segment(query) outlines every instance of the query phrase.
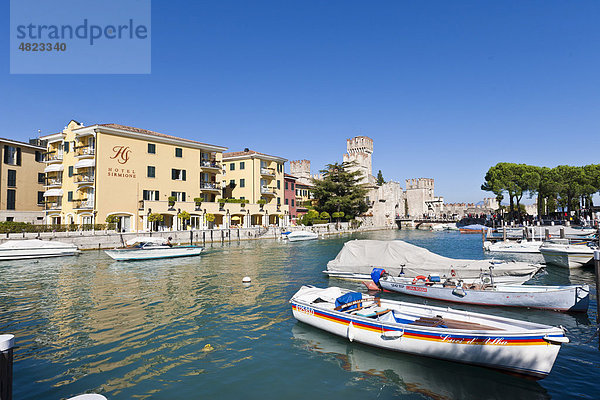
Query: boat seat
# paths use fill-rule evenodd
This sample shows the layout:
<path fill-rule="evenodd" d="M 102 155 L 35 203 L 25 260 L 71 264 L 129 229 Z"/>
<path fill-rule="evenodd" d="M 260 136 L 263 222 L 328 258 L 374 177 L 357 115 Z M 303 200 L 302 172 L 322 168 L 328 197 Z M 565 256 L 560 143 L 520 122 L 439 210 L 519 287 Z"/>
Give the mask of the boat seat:
<path fill-rule="evenodd" d="M 429 327 L 437 327 L 453 329 L 478 330 L 500 330 L 502 329 L 476 323 L 443 318 L 438 316 L 434 317 L 422 317 L 411 323 L 411 325 L 415 325 Z"/>
<path fill-rule="evenodd" d="M 372 318 L 376 318 L 381 315 L 382 315 L 391 311 L 391 310 L 383 307 L 375 306 L 374 307 L 362 308 L 355 312 L 353 312 L 354 315 Z"/>

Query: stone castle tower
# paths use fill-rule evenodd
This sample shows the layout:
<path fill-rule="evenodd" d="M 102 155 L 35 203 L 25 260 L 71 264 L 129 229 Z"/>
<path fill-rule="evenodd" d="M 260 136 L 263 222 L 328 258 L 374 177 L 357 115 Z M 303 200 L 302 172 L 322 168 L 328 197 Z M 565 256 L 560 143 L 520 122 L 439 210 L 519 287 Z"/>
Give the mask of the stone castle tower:
<path fill-rule="evenodd" d="M 343 155 L 343 162 L 355 162 L 356 166 L 350 169 L 360 171 L 362 175 L 361 183 L 367 183 L 372 184 L 376 181 L 372 174 L 372 164 L 373 140 L 366 136 L 358 136 L 347 140 L 347 153 Z"/>
<path fill-rule="evenodd" d="M 320 174 L 311 175 L 311 161 L 304 159 L 300 160 L 290 161 L 290 174 L 298 178 L 298 183 L 307 184 L 312 184 L 311 178 L 318 179 L 322 178 Z"/>

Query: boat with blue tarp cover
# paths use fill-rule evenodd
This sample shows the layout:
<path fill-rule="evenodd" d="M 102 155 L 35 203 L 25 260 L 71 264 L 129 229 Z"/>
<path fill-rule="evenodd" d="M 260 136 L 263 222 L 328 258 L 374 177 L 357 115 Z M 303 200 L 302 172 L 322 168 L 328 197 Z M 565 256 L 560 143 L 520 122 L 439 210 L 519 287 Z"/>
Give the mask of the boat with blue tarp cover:
<path fill-rule="evenodd" d="M 538 379 L 544 378 L 551 370 L 562 344 L 570 342 L 563 329 L 531 322 L 445 308 L 381 299 L 337 287 L 321 288 L 303 285 L 290 300 L 293 316 L 300 321 L 353 341 L 390 350 L 498 369 Z"/>

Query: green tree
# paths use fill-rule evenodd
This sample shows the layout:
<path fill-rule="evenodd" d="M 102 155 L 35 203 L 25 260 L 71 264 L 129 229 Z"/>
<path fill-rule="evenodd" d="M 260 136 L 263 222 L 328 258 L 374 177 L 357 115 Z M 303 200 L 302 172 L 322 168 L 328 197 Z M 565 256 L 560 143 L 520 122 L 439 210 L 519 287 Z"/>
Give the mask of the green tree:
<path fill-rule="evenodd" d="M 385 182 L 381 169 L 380 171 L 379 169 L 376 180 L 377 181 L 377 185 L 382 186 Z"/>
<path fill-rule="evenodd" d="M 319 218 L 322 220 L 326 220 L 330 221 L 331 218 L 329 213 L 325 211 L 324 211 L 320 213 Z"/>
<path fill-rule="evenodd" d="M 158 223 L 162 222 L 164 218 L 162 214 L 158 213 L 151 213 L 148 217 L 148 221 L 152 223 L 152 228 L 153 230 L 157 230 L 158 228 Z"/>
<path fill-rule="evenodd" d="M 191 215 L 186 211 L 182 211 L 176 216 L 182 221 L 184 231 L 187 227 L 187 224 L 190 219 L 191 219 Z"/>
<path fill-rule="evenodd" d="M 105 221 L 107 224 L 107 229 L 110 230 L 114 230 L 119 219 L 116 215 L 108 215 L 105 220 Z"/>
<path fill-rule="evenodd" d="M 348 170 L 356 164 L 345 162 L 341 163 L 328 164 L 324 170 L 320 171 L 323 175 L 323 179 L 313 179 L 314 186 L 312 191 L 317 209 L 330 213 L 343 211 L 347 216 L 353 217 L 357 216 L 367 211 L 368 206 L 365 200 L 367 190 L 359 182 L 361 178 L 361 172 Z"/>

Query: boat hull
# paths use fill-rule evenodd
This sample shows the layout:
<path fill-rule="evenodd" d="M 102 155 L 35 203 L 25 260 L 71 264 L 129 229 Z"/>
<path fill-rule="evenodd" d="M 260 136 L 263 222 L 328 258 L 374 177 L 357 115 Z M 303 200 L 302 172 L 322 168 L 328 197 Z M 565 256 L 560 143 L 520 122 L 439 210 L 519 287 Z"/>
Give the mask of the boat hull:
<path fill-rule="evenodd" d="M 542 255 L 546 264 L 550 264 L 555 265 L 566 268 L 579 268 L 592 263 L 593 259 L 593 254 L 589 254 L 570 252 L 563 251 L 552 249 L 539 249 Z"/>
<path fill-rule="evenodd" d="M 343 280 L 363 282 L 364 281 L 371 281 L 371 275 L 367 274 L 339 271 L 324 270 L 322 272 L 330 278 L 342 279 Z M 535 271 L 533 273 L 521 275 L 512 275 L 494 276 L 494 282 L 498 284 L 521 284 L 531 279 L 535 275 Z M 480 280 L 479 276 L 475 277 L 470 277 L 462 279 L 465 281 L 471 281 Z M 427 271 L 422 273 L 427 275 Z"/>
<path fill-rule="evenodd" d="M 383 289 L 409 295 L 444 301 L 459 303 L 492 306 L 536 308 L 560 311 L 583 312 L 587 311 L 589 304 L 589 285 L 562 286 L 556 287 L 547 287 L 509 286 L 498 286 L 497 290 L 472 290 L 463 288 L 457 291 L 453 288 L 438 286 L 428 286 L 424 284 L 408 284 L 383 280 L 378 281 Z"/>
<path fill-rule="evenodd" d="M 132 261 L 171 258 L 194 256 L 200 255 L 202 251 L 202 247 L 190 246 L 178 246 L 180 247 L 164 248 L 132 249 L 124 249 L 106 250 L 105 253 L 116 261 Z"/>
<path fill-rule="evenodd" d="M 310 232 L 291 232 L 287 237 L 287 239 L 291 242 L 299 241 L 314 240 L 318 239 L 318 234 Z"/>
<path fill-rule="evenodd" d="M 72 248 L 29 248 L 21 250 L 17 249 L 4 249 L 0 250 L 0 260 L 9 260 L 26 259 L 45 258 L 67 256 L 71 256 L 81 253 L 75 246 Z"/>
<path fill-rule="evenodd" d="M 415 326 L 408 324 L 386 323 L 333 310 L 329 310 L 293 299 L 291 301 L 293 316 L 299 321 L 353 341 L 389 350 L 509 371 L 538 379 L 544 378 L 551 370 L 560 348 L 559 344 L 549 342 L 543 338 L 549 336 L 563 338 L 563 333 L 557 328 L 527 332 L 491 331 L 469 331 L 454 329 L 434 328 Z M 434 313 L 438 312 L 443 313 L 449 310 L 433 307 L 429 307 Z"/>

